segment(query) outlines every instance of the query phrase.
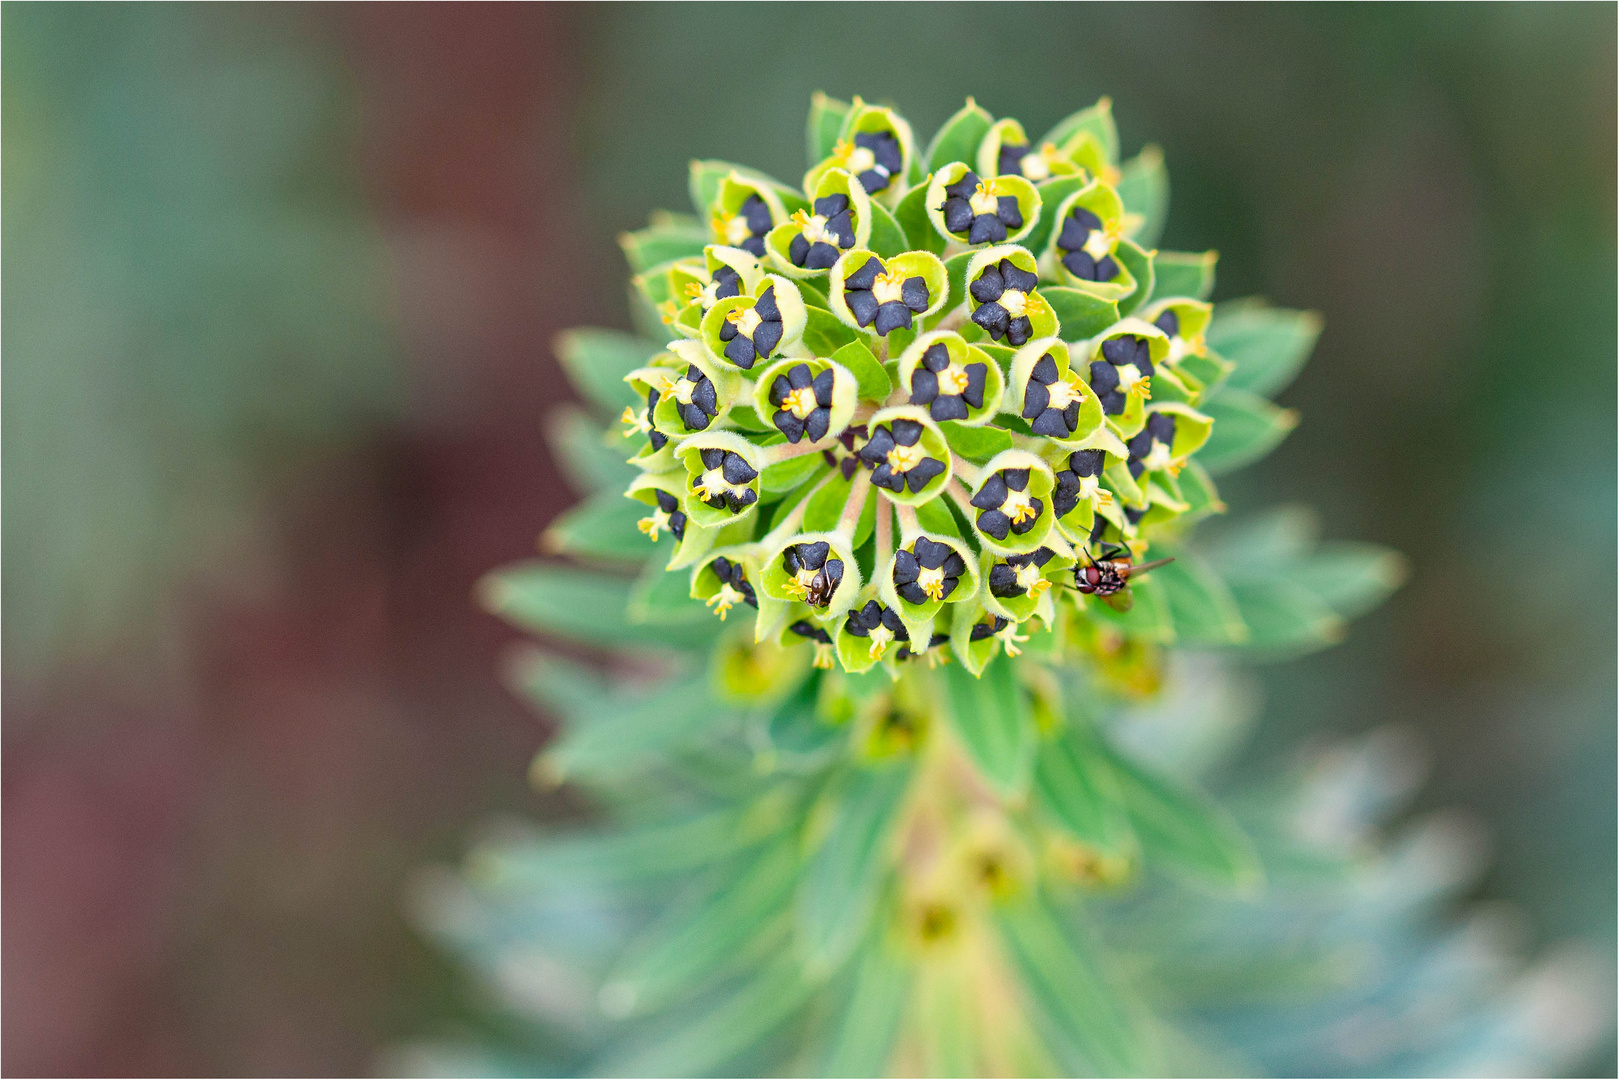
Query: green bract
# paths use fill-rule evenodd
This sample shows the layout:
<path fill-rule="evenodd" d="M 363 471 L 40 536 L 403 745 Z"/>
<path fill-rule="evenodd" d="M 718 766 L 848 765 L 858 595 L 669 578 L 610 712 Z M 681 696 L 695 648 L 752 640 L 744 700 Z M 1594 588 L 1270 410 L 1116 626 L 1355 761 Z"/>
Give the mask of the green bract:
<path fill-rule="evenodd" d="M 492 847 L 478 866 L 488 887 L 592 898 L 633 930 L 584 930 L 568 940 L 583 956 L 602 935 L 616 944 L 580 968 L 578 1031 L 591 1048 L 566 1068 L 609 1074 L 1154 1074 L 1206 1060 L 1173 1056 L 1188 1039 L 1131 987 L 1151 954 L 1115 965 L 1089 935 L 1083 898 L 1133 887 L 1157 869 L 1220 895 L 1252 896 L 1263 880 L 1254 842 L 1189 780 L 1126 753 L 1113 714 L 1181 677 L 1167 650 L 1178 643 L 1284 654 L 1326 645 L 1398 580 L 1395 557 L 1360 547 L 1317 561 L 1307 545 L 1201 546 L 1192 525 L 1225 509 L 1210 476 L 1263 456 L 1296 420 L 1266 399 L 1294 376 L 1319 331 L 1314 316 L 1251 304 L 1210 306 L 1214 255 L 1147 251 L 1167 208 L 1168 179 L 1155 149 L 1123 163 L 1107 99 L 1060 122 L 1040 140 L 969 100 L 922 149 L 894 109 L 815 96 L 806 133 L 812 161 L 799 189 L 729 162 L 694 162 L 689 179 L 700 220 L 662 216 L 622 241 L 633 264 L 636 310 L 662 316 L 661 341 L 579 330 L 558 341 L 567 371 L 613 434 L 574 411 L 558 429 L 563 467 L 598 491 L 546 532 L 547 550 L 610 566 L 643 563 L 635 579 L 541 564 L 500 572 L 483 587 L 486 604 L 522 627 L 600 648 L 659 656 L 668 680 L 623 694 L 560 660 L 534 666 L 524 688 L 570 720 L 534 775 L 579 781 L 640 825 L 590 838 Z"/>

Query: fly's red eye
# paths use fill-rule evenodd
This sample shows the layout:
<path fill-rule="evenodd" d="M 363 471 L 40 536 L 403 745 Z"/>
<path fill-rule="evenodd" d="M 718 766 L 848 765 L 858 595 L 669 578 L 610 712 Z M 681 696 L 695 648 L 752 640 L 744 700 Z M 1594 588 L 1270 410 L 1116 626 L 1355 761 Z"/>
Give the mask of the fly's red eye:
<path fill-rule="evenodd" d="M 1084 569 L 1083 573 L 1088 584 L 1095 586 L 1101 579 L 1101 573 L 1096 567 L 1089 567 Z"/>

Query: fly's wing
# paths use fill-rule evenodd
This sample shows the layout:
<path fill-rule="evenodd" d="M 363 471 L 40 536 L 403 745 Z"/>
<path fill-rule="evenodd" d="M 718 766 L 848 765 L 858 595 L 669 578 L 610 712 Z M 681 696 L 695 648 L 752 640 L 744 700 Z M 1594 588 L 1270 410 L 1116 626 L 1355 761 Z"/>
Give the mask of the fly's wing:
<path fill-rule="evenodd" d="M 1120 613 L 1128 612 L 1133 605 L 1133 599 L 1130 588 L 1126 587 L 1108 595 L 1100 595 L 1100 599 L 1109 606 Z"/>

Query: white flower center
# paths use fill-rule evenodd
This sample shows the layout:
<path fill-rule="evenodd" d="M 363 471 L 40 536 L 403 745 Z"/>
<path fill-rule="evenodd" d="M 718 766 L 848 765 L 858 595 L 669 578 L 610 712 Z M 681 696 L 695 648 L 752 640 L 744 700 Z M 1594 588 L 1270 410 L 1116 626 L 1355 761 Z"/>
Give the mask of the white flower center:
<path fill-rule="evenodd" d="M 870 645 L 868 652 L 868 657 L 875 658 L 880 656 L 888 644 L 894 640 L 895 635 L 886 625 L 880 624 L 869 632 Z"/>
<path fill-rule="evenodd" d="M 738 334 L 750 338 L 763 320 L 755 308 L 751 307 L 734 309 L 726 315 L 726 320 L 736 327 Z"/>
<path fill-rule="evenodd" d="M 942 395 L 960 395 L 968 388 L 968 378 L 966 372 L 956 364 L 952 364 L 937 375 L 938 393 Z"/>
<path fill-rule="evenodd" d="M 1099 260 L 1110 253 L 1110 249 L 1113 238 L 1108 229 L 1104 228 L 1091 231 L 1084 243 L 1083 248 L 1093 259 Z"/>
<path fill-rule="evenodd" d="M 794 222 L 800 225 L 803 237 L 810 243 L 823 242 L 834 246 L 838 245 L 838 237 L 827 228 L 828 219 L 821 215 L 811 215 L 800 209 L 793 216 Z"/>
<path fill-rule="evenodd" d="M 850 146 L 845 155 L 846 168 L 856 174 L 870 170 L 876 166 L 876 161 L 874 153 L 869 147 Z"/>
<path fill-rule="evenodd" d="M 753 235 L 748 222 L 744 216 L 737 214 L 724 219 L 720 232 L 729 246 L 739 246 Z"/>
<path fill-rule="evenodd" d="M 1024 292 L 1014 289 L 1006 289 L 997 302 L 1014 318 L 1020 317 L 1025 314 L 1028 298 Z"/>
<path fill-rule="evenodd" d="M 672 385 L 670 392 L 680 404 L 690 404 L 697 384 L 683 376 Z"/>
<path fill-rule="evenodd" d="M 886 303 L 901 300 L 904 281 L 904 276 L 897 271 L 890 270 L 878 275 L 874 281 L 871 291 L 874 299 L 879 303 Z"/>
<path fill-rule="evenodd" d="M 1119 379 L 1119 390 L 1126 394 L 1139 392 L 1145 398 L 1150 398 L 1150 377 L 1145 375 L 1133 364 L 1128 364 L 1117 367 Z"/>
<path fill-rule="evenodd" d="M 1170 447 L 1162 442 L 1154 442 L 1150 451 L 1143 460 L 1144 469 L 1151 471 L 1169 470 L 1173 464 L 1173 460 Z"/>
<path fill-rule="evenodd" d="M 715 468 L 704 471 L 694 489 L 705 500 L 720 496 L 728 492 L 735 492 L 741 490 L 726 481 L 721 468 Z"/>
<path fill-rule="evenodd" d="M 1074 402 L 1083 400 L 1083 392 L 1079 388 L 1076 376 L 1071 373 L 1068 377 L 1055 382 L 1048 387 L 1049 399 L 1048 407 L 1060 410 L 1066 409 L 1068 405 Z"/>

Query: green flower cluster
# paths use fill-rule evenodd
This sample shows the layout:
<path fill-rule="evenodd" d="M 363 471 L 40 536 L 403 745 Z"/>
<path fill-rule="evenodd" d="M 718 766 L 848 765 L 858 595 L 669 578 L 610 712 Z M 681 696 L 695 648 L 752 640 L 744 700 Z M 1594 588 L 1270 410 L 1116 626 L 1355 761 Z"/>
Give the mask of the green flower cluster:
<path fill-rule="evenodd" d="M 1167 181 L 1155 149 L 1123 164 L 1108 101 L 1069 116 L 1038 141 L 969 100 L 922 149 L 893 108 L 817 97 L 809 123 L 811 167 L 798 188 L 727 162 L 693 162 L 690 186 L 697 222 L 666 218 L 627 240 L 639 300 L 667 327 L 668 346 L 624 376 L 638 399 L 621 416 L 639 473 L 626 493 L 646 506 L 642 532 L 677 541 L 667 563 L 720 618 L 754 607 L 754 642 L 812 650 L 815 665 L 855 672 L 924 658 L 930 666 L 953 659 L 978 676 L 995 654 L 1037 647 L 1054 656 L 1119 637 L 1151 546 L 1221 505 L 1198 455 L 1216 427 L 1202 400 L 1232 369 L 1210 345 L 1213 257 L 1151 250 L 1167 205 Z"/>

